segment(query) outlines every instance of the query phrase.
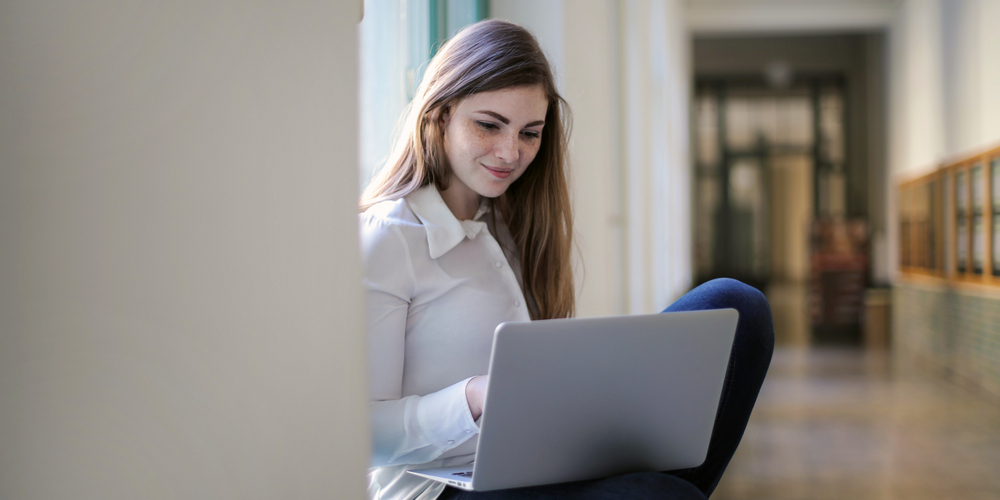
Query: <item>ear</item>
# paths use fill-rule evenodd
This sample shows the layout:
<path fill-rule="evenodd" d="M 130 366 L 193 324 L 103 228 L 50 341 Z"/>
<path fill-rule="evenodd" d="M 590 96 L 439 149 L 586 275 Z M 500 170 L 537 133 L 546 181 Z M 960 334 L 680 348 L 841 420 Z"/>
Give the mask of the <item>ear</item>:
<path fill-rule="evenodd" d="M 446 106 L 441 109 L 438 119 L 439 126 L 440 126 L 442 131 L 446 130 L 450 122 L 451 116 L 451 110 L 450 106 Z"/>

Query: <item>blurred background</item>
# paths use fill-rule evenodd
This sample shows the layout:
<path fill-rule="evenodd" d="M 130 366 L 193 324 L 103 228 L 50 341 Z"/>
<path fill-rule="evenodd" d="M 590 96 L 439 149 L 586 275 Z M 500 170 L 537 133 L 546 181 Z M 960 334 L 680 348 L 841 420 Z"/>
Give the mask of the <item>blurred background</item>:
<path fill-rule="evenodd" d="M 304 0 L 295 2 L 176 0 L 172 2 L 9 0 L 0 2 L 0 499 L 79 498 L 364 498 L 368 450 L 364 309 L 357 232 L 357 195 L 384 160 L 397 122 L 436 47 L 461 27 L 487 17 L 510 19 L 533 30 L 548 55 L 575 119 L 570 148 L 577 237 L 578 313 L 587 316 L 656 312 L 702 281 L 732 276 L 764 290 L 772 306 L 778 348 L 740 448 L 712 498 L 773 499 L 1000 499 L 1000 220 L 1000 0 Z"/>
<path fill-rule="evenodd" d="M 1000 2 L 985 0 L 666 0 L 662 1 L 368 0 L 361 28 L 361 181 L 363 185 L 384 159 L 397 120 L 436 47 L 464 25 L 493 16 L 526 25 L 540 39 L 573 112 L 572 177 L 578 240 L 578 311 L 581 316 L 655 312 L 694 286 L 721 276 L 737 278 L 764 291 L 772 306 L 778 350 L 748 434 L 715 498 L 1000 498 L 1000 407 L 1000 271 L 1000 225 L 985 220 L 1000 200 Z"/>

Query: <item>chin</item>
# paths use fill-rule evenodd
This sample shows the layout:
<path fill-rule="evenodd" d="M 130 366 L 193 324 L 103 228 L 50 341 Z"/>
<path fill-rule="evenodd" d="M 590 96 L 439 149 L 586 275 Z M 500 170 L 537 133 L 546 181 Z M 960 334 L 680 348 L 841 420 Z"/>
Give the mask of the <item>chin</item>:
<path fill-rule="evenodd" d="M 482 197 L 493 199 L 498 197 L 505 193 L 506 189 L 500 190 L 486 190 L 479 193 Z"/>
<path fill-rule="evenodd" d="M 510 185 L 509 182 L 496 183 L 494 182 L 489 182 L 476 191 L 481 196 L 488 198 L 495 198 L 500 196 L 506 192 Z"/>

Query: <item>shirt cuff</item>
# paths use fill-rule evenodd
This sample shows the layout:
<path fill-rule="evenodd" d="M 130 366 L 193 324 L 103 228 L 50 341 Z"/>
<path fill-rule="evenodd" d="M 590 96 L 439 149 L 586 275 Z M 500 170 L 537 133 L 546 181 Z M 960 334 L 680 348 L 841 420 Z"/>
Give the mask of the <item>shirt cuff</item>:
<path fill-rule="evenodd" d="M 475 435 L 480 430 L 471 415 L 465 393 L 465 389 L 471 377 L 443 389 L 420 398 L 417 408 L 417 418 L 421 429 L 430 442 L 436 446 L 447 449 L 455 447 Z"/>

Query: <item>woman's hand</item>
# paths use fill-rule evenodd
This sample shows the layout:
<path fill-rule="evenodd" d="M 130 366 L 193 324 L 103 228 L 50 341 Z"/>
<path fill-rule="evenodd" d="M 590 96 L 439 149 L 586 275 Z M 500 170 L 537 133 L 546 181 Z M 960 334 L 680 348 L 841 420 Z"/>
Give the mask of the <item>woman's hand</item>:
<path fill-rule="evenodd" d="M 482 413 L 485 401 L 485 397 L 488 380 L 488 376 L 474 376 L 467 384 L 465 390 L 466 396 L 470 411 L 474 420 L 478 420 Z"/>

